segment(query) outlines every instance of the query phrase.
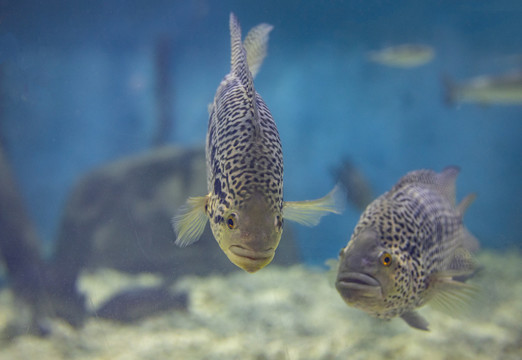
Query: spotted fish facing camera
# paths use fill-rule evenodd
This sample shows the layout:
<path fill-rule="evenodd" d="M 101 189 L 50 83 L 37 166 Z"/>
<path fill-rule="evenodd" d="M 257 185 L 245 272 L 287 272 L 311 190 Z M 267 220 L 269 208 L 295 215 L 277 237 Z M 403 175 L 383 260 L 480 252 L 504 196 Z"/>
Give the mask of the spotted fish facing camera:
<path fill-rule="evenodd" d="M 347 246 L 341 250 L 336 283 L 336 288 L 345 302 L 378 318 L 389 319 L 399 316 L 414 328 L 428 330 L 428 322 L 415 310 L 427 303 L 451 312 L 466 305 L 477 289 L 463 282 L 475 272 L 475 266 L 470 253 L 478 249 L 478 241 L 467 231 L 462 222 L 463 213 L 474 198 L 473 194 L 466 197 L 459 205 L 455 206 L 455 181 L 459 170 L 455 167 L 449 167 L 438 173 L 428 170 L 413 171 L 402 177 L 394 187 L 371 203 L 362 214 Z"/>
<path fill-rule="evenodd" d="M 175 230 L 177 234 L 176 244 L 184 247 L 199 240 L 208 220 L 214 236 L 222 250 L 232 263 L 249 272 L 256 272 L 271 262 L 282 235 L 284 218 L 306 225 L 316 225 L 321 217 L 329 212 L 339 213 L 337 187 L 324 197 L 315 201 L 283 202 L 283 157 L 281 143 L 276 125 L 268 108 L 254 87 L 253 80 L 259 69 L 266 54 L 269 31 L 273 30 L 271 25 L 261 24 L 253 28 L 242 43 L 240 27 L 235 15 L 230 14 L 231 51 L 231 71 L 219 85 L 213 103 L 208 107 L 210 113 L 206 143 L 207 175 L 208 192 L 206 196 L 189 198 L 187 203 L 173 220 Z"/>

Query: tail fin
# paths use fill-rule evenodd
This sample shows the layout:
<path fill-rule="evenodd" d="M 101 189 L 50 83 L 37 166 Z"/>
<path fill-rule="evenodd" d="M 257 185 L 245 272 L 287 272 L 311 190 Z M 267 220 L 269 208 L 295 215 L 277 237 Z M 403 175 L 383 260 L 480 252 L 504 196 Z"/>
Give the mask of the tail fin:
<path fill-rule="evenodd" d="M 273 26 L 265 23 L 263 23 L 256 26 L 250 30 L 245 39 L 243 43 L 244 48 L 246 52 L 248 66 L 253 78 L 256 76 L 261 66 L 263 61 L 267 54 L 269 35 L 270 32 L 273 28 Z"/>

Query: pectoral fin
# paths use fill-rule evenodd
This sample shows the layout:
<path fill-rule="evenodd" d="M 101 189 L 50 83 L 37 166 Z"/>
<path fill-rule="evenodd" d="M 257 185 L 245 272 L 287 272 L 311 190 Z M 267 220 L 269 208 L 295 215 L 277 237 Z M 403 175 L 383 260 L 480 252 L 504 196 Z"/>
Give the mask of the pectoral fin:
<path fill-rule="evenodd" d="M 306 201 L 292 202 L 285 202 L 283 209 L 283 217 L 288 220 L 293 221 L 306 226 L 316 226 L 320 221 L 321 217 L 330 213 L 334 213 L 338 214 L 341 213 L 343 206 L 342 195 L 339 184 L 337 185 L 325 196 L 319 199 Z"/>
<path fill-rule="evenodd" d="M 473 285 L 467 284 L 463 282 L 455 280 L 450 277 L 443 277 L 441 273 L 436 279 L 434 284 L 433 293 L 429 302 L 429 305 L 435 309 L 454 316 L 465 314 L 470 307 L 470 305 L 479 293 L 479 288 Z"/>
<path fill-rule="evenodd" d="M 428 327 L 429 325 L 428 321 L 417 312 L 415 311 L 410 311 L 401 315 L 401 317 L 408 325 L 412 327 L 420 330 L 429 331 Z"/>
<path fill-rule="evenodd" d="M 192 197 L 188 199 L 186 204 L 181 208 L 178 214 L 174 217 L 172 221 L 174 229 L 177 235 L 177 238 L 175 244 L 181 247 L 189 245 L 195 242 L 199 239 L 205 228 L 208 218 L 205 209 L 208 200 L 208 196 L 204 196 L 202 197 Z"/>

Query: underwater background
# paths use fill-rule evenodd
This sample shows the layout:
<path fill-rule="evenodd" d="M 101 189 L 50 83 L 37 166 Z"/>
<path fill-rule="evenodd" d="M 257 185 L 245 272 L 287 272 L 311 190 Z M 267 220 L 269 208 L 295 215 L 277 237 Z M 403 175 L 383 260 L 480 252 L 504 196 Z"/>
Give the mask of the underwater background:
<path fill-rule="evenodd" d="M 395 1 L 357 0 L 335 1 L 246 1 L 178 0 L 122 1 L 0 0 L 0 142 L 45 259 L 52 258 L 64 247 L 57 244 L 63 235 L 64 214 L 75 188 L 88 175 L 105 166 L 174 145 L 178 161 L 195 158 L 205 166 L 198 149 L 203 148 L 208 124 L 208 107 L 221 80 L 230 70 L 229 12 L 236 13 L 244 33 L 262 21 L 273 25 L 266 58 L 254 84 L 274 117 L 282 141 L 285 165 L 284 200 L 314 199 L 323 196 L 337 182 L 336 171 L 346 158 L 363 176 L 375 197 L 385 192 L 407 171 L 424 168 L 440 171 L 450 164 L 462 168 L 457 181 L 457 201 L 473 191 L 479 195 L 464 216 L 465 225 L 481 242 L 483 263 L 499 265 L 506 257 L 503 275 L 490 272 L 479 281 L 486 289 L 498 276 L 508 283 L 498 285 L 496 297 L 482 302 L 476 309 L 487 308 L 488 301 L 506 299 L 497 328 L 468 336 L 467 344 L 491 341 L 490 353 L 483 348 L 455 354 L 456 343 L 431 358 L 462 358 L 483 352 L 485 358 L 518 358 L 521 354 L 522 332 L 515 320 L 520 316 L 520 264 L 505 253 L 522 251 L 522 105 L 508 105 L 448 102 L 445 78 L 457 83 L 480 75 L 497 76 L 522 70 L 522 2 L 515 0 L 485 1 Z M 327 283 L 309 288 L 316 297 L 296 286 L 295 281 L 315 281 L 326 260 L 334 258 L 346 244 L 362 211 L 348 202 L 344 214 L 326 216 L 317 227 L 292 226 L 293 249 L 290 270 L 275 264 L 256 274 L 211 275 L 208 283 L 203 283 L 204 274 L 181 269 L 186 278 L 170 284 L 198 301 L 196 320 L 188 314 L 171 314 L 168 322 L 134 326 L 142 333 L 167 328 L 183 328 L 188 356 L 175 358 L 366 358 L 361 351 L 371 348 L 376 338 L 388 339 L 383 349 L 398 349 L 390 334 L 401 335 L 406 343 L 392 357 L 429 357 L 418 344 L 413 350 L 406 344 L 424 336 L 400 324 L 398 330 L 347 307 Z M 282 321 L 296 330 L 295 339 L 318 336 L 338 336 L 334 346 L 313 352 L 296 339 L 296 348 L 252 346 L 252 352 L 236 353 L 225 345 L 216 353 L 191 351 L 206 338 L 223 343 L 214 330 L 228 324 L 223 336 L 245 332 L 246 325 L 226 320 L 235 313 L 224 306 L 235 300 L 243 305 L 254 298 L 257 308 L 277 312 L 310 311 L 315 330 L 307 329 L 308 320 L 256 313 L 241 307 L 237 310 L 247 321 L 264 321 L 248 341 L 237 340 L 237 347 L 244 348 Z M 369 61 L 368 52 L 403 43 L 426 44 L 435 50 L 435 58 L 420 67 L 397 68 Z M 48 358 L 117 358 L 116 354 L 100 356 L 103 345 L 82 342 L 93 334 L 73 335 L 61 325 L 54 331 L 74 345 L 55 345 Z M 8 292 L 9 272 L 0 266 L 3 311 L 2 326 L 16 320 L 15 301 Z M 365 322 L 358 331 L 354 324 L 336 335 L 332 324 L 316 325 L 335 316 L 336 311 L 346 314 L 335 320 L 353 318 Z M 456 339 L 472 320 L 451 320 L 449 325 L 433 320 L 433 328 L 449 329 L 443 336 Z M 23 337 L 7 337 L 11 352 L 1 359 L 40 353 L 23 353 Z M 112 278 L 93 256 L 88 266 L 101 283 Z M 236 284 L 239 298 L 203 305 Z M 419 341 L 432 352 L 446 342 L 436 334 Z M 359 331 L 367 335 L 352 339 L 357 345 L 343 349 L 341 336 Z M 87 331 L 105 334 L 121 331 L 126 337 L 130 328 L 111 327 L 102 329 L 86 327 Z M 158 238 L 175 254 L 185 250 L 174 246 L 175 233 Z M 89 194 L 92 199 L 107 194 L 96 183 Z M 135 358 L 172 358 L 168 352 L 143 355 Z M 188 333 L 199 325 L 206 325 L 209 333 Z M 176 197 L 201 196 L 184 188 Z M 327 315 L 309 310 L 332 305 Z M 43 339 L 32 343 L 36 349 L 47 349 Z M 487 325 L 490 319 L 484 314 L 475 320 Z M 83 278 L 80 288 L 87 292 L 89 278 Z M 99 212 L 98 223 L 113 221 Z M 249 291 L 259 291 L 263 296 L 248 297 Z M 90 306 L 99 305 L 91 291 Z M 135 240 L 144 234 L 131 228 Z M 206 182 L 204 175 L 188 182 Z M 171 228 L 168 219 L 157 226 Z M 113 250 L 125 258 L 125 249 Z M 156 241 L 151 232 L 146 244 Z M 67 254 L 76 252 L 76 241 Z M 129 182 L 137 179 L 126 171 Z M 148 285 L 165 281 L 154 279 Z"/>
<path fill-rule="evenodd" d="M 229 70 L 228 12 L 235 11 L 245 32 L 260 21 L 274 25 L 269 44 L 269 53 L 255 86 L 270 108 L 280 132 L 285 162 L 285 199 L 292 200 L 320 197 L 335 183 L 329 171 L 346 155 L 365 173 L 377 195 L 385 191 L 406 172 L 418 168 L 440 169 L 453 164 L 462 168 L 457 189 L 461 195 L 476 191 L 479 197 L 467 215 L 466 223 L 487 247 L 499 248 L 520 244 L 522 197 L 520 182 L 522 178 L 521 110 L 520 106 L 446 106 L 441 78 L 444 74 L 459 79 L 485 74 L 496 74 L 519 68 L 522 60 L 510 62 L 509 55 L 522 54 L 522 28 L 517 25 L 522 8 L 518 1 L 493 2 L 342 1 L 322 2 L 304 1 L 265 2 L 161 1 L 139 2 L 116 1 L 40 2 L 29 1 L 5 2 L 2 9 L 2 137 L 30 213 L 45 241 L 55 238 L 61 208 L 75 180 L 89 169 L 122 156 L 143 151 L 152 146 L 158 118 L 155 96 L 154 52 L 158 42 L 168 40 L 172 55 L 172 125 L 165 136 L 170 144 L 203 145 L 208 119 L 207 108 L 221 79 Z M 348 210 L 342 217 L 328 217 L 320 227 L 298 230 L 304 258 L 312 262 L 331 256 L 346 240 L 360 213 Z M 395 69 L 368 62 L 364 53 L 392 43 L 427 43 L 437 50 L 433 62 L 415 69 Z"/>

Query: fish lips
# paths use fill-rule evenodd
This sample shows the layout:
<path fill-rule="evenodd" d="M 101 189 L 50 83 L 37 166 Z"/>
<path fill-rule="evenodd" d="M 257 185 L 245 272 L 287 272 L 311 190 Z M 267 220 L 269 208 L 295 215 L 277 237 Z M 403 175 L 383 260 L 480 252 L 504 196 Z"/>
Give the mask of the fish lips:
<path fill-rule="evenodd" d="M 346 302 L 354 301 L 361 297 L 382 298 L 382 288 L 380 282 L 374 277 L 364 273 L 356 272 L 346 272 L 344 273 L 339 273 L 335 284 L 338 291 Z"/>
<path fill-rule="evenodd" d="M 275 254 L 275 248 L 270 248 L 263 250 L 254 250 L 244 247 L 240 245 L 232 245 L 228 248 L 227 255 L 232 262 L 239 267 L 246 271 L 251 273 L 255 272 L 259 270 L 271 262 Z"/>

